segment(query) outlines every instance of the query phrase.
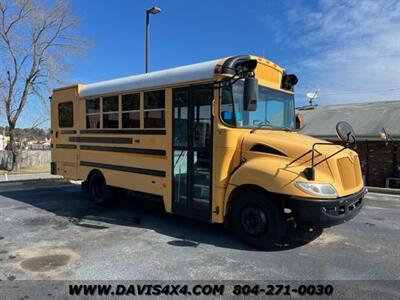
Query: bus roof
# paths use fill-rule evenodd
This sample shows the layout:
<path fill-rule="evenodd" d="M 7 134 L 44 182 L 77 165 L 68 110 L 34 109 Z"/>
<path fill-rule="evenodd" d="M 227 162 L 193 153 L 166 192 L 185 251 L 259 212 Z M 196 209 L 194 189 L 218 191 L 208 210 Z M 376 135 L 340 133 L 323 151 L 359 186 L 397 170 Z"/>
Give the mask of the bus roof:
<path fill-rule="evenodd" d="M 216 66 L 219 62 L 223 62 L 224 59 L 219 59 L 173 68 L 137 75 L 125 77 L 84 85 L 80 91 L 80 97 L 87 97 L 133 90 L 180 83 L 195 81 L 204 79 L 213 78 L 215 74 L 215 70 Z"/>

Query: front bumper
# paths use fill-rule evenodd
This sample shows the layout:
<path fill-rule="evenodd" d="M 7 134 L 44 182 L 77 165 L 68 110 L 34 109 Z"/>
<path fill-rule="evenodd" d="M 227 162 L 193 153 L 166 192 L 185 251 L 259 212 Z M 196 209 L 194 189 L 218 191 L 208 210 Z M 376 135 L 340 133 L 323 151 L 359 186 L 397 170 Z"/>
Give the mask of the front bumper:
<path fill-rule="evenodd" d="M 323 199 L 305 198 L 292 196 L 287 201 L 285 206 L 291 209 L 295 220 L 297 223 L 317 227 L 328 227 L 348 221 L 358 214 L 362 207 L 364 202 L 363 199 L 368 190 L 364 188 L 357 193 L 347 196 L 334 199 Z"/>

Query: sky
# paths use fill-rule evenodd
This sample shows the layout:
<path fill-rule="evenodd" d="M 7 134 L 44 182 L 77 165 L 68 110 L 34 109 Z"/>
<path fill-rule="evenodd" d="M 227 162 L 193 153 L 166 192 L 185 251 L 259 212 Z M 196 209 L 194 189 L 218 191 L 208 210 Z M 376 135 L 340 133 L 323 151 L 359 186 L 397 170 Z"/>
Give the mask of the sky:
<path fill-rule="evenodd" d="M 71 0 L 72 10 L 81 19 L 80 34 L 88 39 L 90 45 L 82 57 L 72 59 L 73 67 L 62 79 L 65 84 L 78 82 L 87 83 L 143 73 L 145 56 L 145 10 L 156 4 L 163 12 L 150 17 L 150 70 L 152 71 L 239 54 L 254 54 L 268 58 L 299 78 L 296 88 L 296 105 L 301 106 L 307 102 L 306 92 L 318 90 L 317 104 L 322 105 L 370 101 L 400 100 L 400 0 L 328 0 L 300 1 L 250 0 L 246 1 L 208 0 L 197 1 L 171 0 L 136 1 L 128 0 Z M 18 127 L 28 127 L 36 102 L 32 100 Z"/>

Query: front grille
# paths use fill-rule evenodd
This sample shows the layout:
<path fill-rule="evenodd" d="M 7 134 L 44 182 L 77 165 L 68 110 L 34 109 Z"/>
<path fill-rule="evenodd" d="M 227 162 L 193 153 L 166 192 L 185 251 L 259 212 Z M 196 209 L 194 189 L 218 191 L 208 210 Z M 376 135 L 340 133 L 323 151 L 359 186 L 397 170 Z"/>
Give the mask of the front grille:
<path fill-rule="evenodd" d="M 361 181 L 361 177 L 359 168 L 359 164 L 358 157 L 354 157 L 353 163 L 348 157 L 344 157 L 337 160 L 337 163 L 339 171 L 341 178 L 342 185 L 345 190 L 351 189 L 359 185 Z"/>

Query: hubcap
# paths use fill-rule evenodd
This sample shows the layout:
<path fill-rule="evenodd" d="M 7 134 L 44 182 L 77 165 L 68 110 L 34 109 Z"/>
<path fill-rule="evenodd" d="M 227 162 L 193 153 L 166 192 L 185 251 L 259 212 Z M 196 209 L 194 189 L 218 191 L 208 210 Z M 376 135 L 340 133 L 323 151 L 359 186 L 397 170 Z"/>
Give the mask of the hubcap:
<path fill-rule="evenodd" d="M 247 207 L 245 208 L 244 208 L 241 214 L 241 224 L 246 233 L 251 234 L 249 235 L 257 236 L 262 234 L 267 231 L 268 227 L 267 217 L 263 210 L 261 208 L 257 207 Z"/>

